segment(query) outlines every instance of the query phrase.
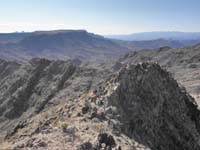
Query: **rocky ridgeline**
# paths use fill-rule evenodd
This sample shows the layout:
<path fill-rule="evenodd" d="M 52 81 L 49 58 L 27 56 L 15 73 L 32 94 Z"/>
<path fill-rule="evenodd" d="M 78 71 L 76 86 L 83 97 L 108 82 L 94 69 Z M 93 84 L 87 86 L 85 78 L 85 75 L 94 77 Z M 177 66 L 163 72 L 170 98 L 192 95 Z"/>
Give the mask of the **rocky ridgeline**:
<path fill-rule="evenodd" d="M 17 92 L 13 92 L 16 99 L 11 101 L 8 95 L 1 100 L 10 103 L 2 114 L 3 118 L 12 120 L 19 115 L 24 116 L 24 113 L 19 114 L 20 111 L 27 112 L 33 115 L 29 118 L 22 117 L 26 120 L 14 127 L 12 134 L 8 134 L 6 141 L 12 145 L 8 148 L 22 149 L 31 148 L 41 149 L 98 150 L 180 150 L 186 149 L 189 150 L 200 150 L 200 113 L 194 100 L 186 91 L 184 88 L 180 88 L 176 81 L 172 78 L 171 74 L 164 70 L 156 63 L 148 63 L 120 65 L 114 66 L 113 70 L 113 74 L 106 70 L 105 66 L 102 66 L 97 69 L 86 67 L 77 67 L 69 62 L 52 61 L 36 59 L 29 62 L 29 64 L 24 66 L 26 71 L 30 73 L 29 80 L 16 89 Z M 79 85 L 82 90 L 74 91 L 82 94 L 76 98 L 70 100 L 66 98 L 60 100 L 60 104 L 48 106 L 48 102 L 61 98 L 57 95 L 63 96 L 67 94 L 68 88 L 74 88 Z M 11 83 L 14 75 L 18 77 L 22 72 L 16 71 L 9 79 Z M 38 89 L 40 89 L 40 96 L 35 98 Z M 34 66 L 32 70 L 29 66 Z M 20 102 L 18 106 L 17 100 Z"/>

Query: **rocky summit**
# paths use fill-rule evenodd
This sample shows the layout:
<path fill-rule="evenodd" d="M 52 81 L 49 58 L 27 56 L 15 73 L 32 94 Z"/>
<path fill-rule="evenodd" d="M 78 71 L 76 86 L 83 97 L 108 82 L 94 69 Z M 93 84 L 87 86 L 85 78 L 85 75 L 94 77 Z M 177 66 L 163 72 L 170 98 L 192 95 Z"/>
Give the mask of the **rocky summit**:
<path fill-rule="evenodd" d="M 0 114 L 1 148 L 6 149 L 22 149 L 77 150 L 184 150 L 200 150 L 200 112 L 195 101 L 187 92 L 185 88 L 179 85 L 169 72 L 156 63 L 134 63 L 129 62 L 125 64 L 118 63 L 114 64 L 81 64 L 77 65 L 74 61 L 52 61 L 45 59 L 33 59 L 30 61 L 22 64 L 12 62 L 0 61 L 0 68 L 1 72 L 0 87 Z"/>

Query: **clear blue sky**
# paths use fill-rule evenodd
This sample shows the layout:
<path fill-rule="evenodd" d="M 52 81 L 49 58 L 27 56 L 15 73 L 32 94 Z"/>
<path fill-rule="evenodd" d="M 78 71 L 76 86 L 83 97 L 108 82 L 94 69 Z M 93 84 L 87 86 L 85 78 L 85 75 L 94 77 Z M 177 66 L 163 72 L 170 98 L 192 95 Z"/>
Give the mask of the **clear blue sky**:
<path fill-rule="evenodd" d="M 39 30 L 62 29 L 83 29 L 100 34 L 119 34 L 152 31 L 184 31 L 186 32 L 193 31 L 191 32 L 200 31 L 200 0 L 0 0 L 0 32 L 28 31 Z"/>

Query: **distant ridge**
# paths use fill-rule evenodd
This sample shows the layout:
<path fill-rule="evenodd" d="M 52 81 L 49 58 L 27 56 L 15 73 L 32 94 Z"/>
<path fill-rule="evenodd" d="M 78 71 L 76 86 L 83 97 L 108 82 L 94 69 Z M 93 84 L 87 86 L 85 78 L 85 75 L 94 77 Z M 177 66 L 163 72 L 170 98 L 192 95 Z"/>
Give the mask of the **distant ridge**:
<path fill-rule="evenodd" d="M 85 30 L 51 30 L 49 31 L 21 32 L 11 33 L 6 33 L 0 34 L 0 58 L 2 59 L 9 60 L 26 61 L 36 57 L 49 59 L 54 60 L 60 60 L 77 59 L 84 62 L 104 62 L 117 59 L 126 53 L 132 51 L 136 51 L 148 48 L 149 49 L 153 49 L 167 46 L 169 47 L 176 48 L 186 46 L 191 46 L 200 43 L 200 38 L 195 40 L 190 39 L 186 40 L 157 39 L 155 40 L 130 41 L 126 41 L 106 38 L 100 35 L 88 32 Z"/>
<path fill-rule="evenodd" d="M 161 39 L 174 40 L 193 40 L 200 39 L 200 32 L 181 32 L 173 31 L 167 32 L 160 31 L 156 32 L 145 32 L 129 34 L 125 35 L 126 34 L 118 35 L 105 35 L 105 37 L 110 38 L 124 40 L 134 41 L 149 40 Z"/>

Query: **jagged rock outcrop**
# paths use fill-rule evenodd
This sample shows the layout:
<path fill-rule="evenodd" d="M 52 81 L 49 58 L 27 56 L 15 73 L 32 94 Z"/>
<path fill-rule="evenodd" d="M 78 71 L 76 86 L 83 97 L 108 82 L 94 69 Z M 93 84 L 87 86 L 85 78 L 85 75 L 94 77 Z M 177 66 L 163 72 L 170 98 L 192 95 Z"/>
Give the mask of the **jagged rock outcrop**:
<path fill-rule="evenodd" d="M 158 64 L 154 64 L 142 63 L 144 64 L 132 65 L 123 68 L 110 84 L 111 92 L 109 88 L 108 90 L 110 94 L 108 101 L 109 105 L 114 105 L 117 109 L 119 117 L 113 116 L 115 119 L 120 121 L 121 125 L 121 131 L 128 135 L 131 138 L 155 150 L 180 150 L 184 149 L 191 150 L 196 150 L 200 149 L 200 112 L 197 108 L 197 105 L 192 97 L 187 94 L 185 90 L 180 88 L 177 83 L 167 71 L 163 70 Z"/>

